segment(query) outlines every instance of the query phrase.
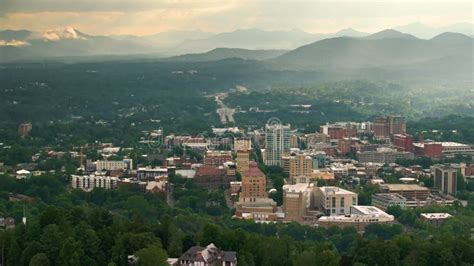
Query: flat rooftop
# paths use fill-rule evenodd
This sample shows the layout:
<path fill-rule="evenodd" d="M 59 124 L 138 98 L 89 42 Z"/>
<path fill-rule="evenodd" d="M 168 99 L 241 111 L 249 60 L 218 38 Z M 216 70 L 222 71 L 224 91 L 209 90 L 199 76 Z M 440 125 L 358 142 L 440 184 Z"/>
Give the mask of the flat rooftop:
<path fill-rule="evenodd" d="M 424 147 L 424 144 L 441 144 L 443 148 L 444 147 L 469 147 L 469 145 L 461 143 L 455 142 L 426 142 L 424 143 L 413 143 L 414 146 L 420 147 Z"/>
<path fill-rule="evenodd" d="M 453 216 L 448 213 L 421 213 L 420 215 L 425 218 L 428 219 L 445 219 Z"/>
<path fill-rule="evenodd" d="M 299 183 L 297 184 L 289 185 L 285 185 L 283 186 L 283 190 L 289 192 L 303 192 L 308 190 L 308 188 L 311 188 L 315 185 L 311 184 L 303 183 Z"/>
<path fill-rule="evenodd" d="M 322 186 L 324 187 L 319 187 L 323 194 L 328 194 L 333 193 L 337 195 L 349 194 L 353 195 L 357 195 L 357 194 L 351 191 L 343 189 L 338 187 L 332 186 Z"/>
<path fill-rule="evenodd" d="M 426 191 L 430 190 L 426 187 L 421 186 L 416 184 L 385 184 L 381 185 L 382 188 L 386 188 L 392 191 L 407 191 L 411 190 L 422 191 Z"/>
<path fill-rule="evenodd" d="M 358 205 L 353 205 L 355 206 L 351 206 L 351 215 L 353 209 L 359 212 L 360 213 L 355 213 L 358 214 L 367 215 L 384 216 L 389 215 L 377 207 L 372 206 Z"/>
<path fill-rule="evenodd" d="M 374 194 L 374 196 L 385 199 L 390 200 L 405 200 L 407 199 L 399 194 L 395 193 L 376 193 L 378 194 Z"/>

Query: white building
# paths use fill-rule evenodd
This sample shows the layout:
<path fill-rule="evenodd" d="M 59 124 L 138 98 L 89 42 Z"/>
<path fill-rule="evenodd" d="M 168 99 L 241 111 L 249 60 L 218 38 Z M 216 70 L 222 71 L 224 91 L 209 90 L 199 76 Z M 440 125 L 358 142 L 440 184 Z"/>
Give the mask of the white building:
<path fill-rule="evenodd" d="M 145 167 L 143 168 L 138 168 L 137 171 L 137 178 L 142 181 L 145 180 L 153 180 L 157 177 L 164 176 L 168 176 L 168 168 L 157 167 L 155 168 Z"/>
<path fill-rule="evenodd" d="M 16 178 L 19 179 L 25 179 L 30 178 L 32 174 L 31 173 L 30 171 L 23 169 L 16 171 Z"/>
<path fill-rule="evenodd" d="M 117 188 L 118 182 L 119 179 L 115 177 L 105 176 L 83 175 L 82 176 L 76 175 L 72 175 L 71 178 L 71 187 L 75 189 L 81 189 L 85 191 L 90 191 L 96 188 L 114 189 Z"/>
<path fill-rule="evenodd" d="M 334 215 L 345 215 L 350 213 L 350 207 L 358 204 L 358 195 L 355 193 L 338 187 L 332 186 L 326 186 L 322 187 L 315 188 L 315 204 L 317 208 L 321 209 L 321 211 L 327 215 L 333 216 Z"/>
<path fill-rule="evenodd" d="M 96 166 L 96 170 L 100 171 L 103 170 L 109 171 L 124 170 L 132 170 L 133 168 L 133 160 L 131 159 L 124 159 L 122 160 L 113 161 L 103 160 L 97 161 L 95 162 Z"/>
<path fill-rule="evenodd" d="M 394 216 L 388 214 L 374 206 L 350 206 L 350 214 L 346 215 L 326 216 L 321 217 L 317 222 L 319 226 L 324 227 L 338 226 L 339 227 L 355 227 L 358 232 L 364 231 L 365 227 L 370 224 L 375 223 L 383 223 L 390 224 L 394 222 Z"/>
<path fill-rule="evenodd" d="M 282 155 L 289 154 L 290 150 L 290 141 L 289 143 L 290 135 L 290 125 L 274 124 L 265 124 L 265 146 L 264 161 L 266 165 L 277 166 L 281 166 L 281 161 Z"/>

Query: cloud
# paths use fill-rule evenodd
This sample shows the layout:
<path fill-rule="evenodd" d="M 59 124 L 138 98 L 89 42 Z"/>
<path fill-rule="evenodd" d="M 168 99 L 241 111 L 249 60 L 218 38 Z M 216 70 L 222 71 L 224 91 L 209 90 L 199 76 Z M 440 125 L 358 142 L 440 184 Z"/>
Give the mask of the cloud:
<path fill-rule="evenodd" d="M 71 26 L 90 34 L 123 34 L 144 35 L 173 29 L 186 30 L 199 29 L 216 32 L 229 31 L 241 28 L 259 28 L 271 30 L 300 28 L 304 30 L 318 32 L 333 32 L 343 28 L 351 27 L 366 31 L 374 31 L 415 22 L 420 22 L 437 26 L 466 21 L 473 21 L 473 3 L 469 1 L 452 1 L 432 2 L 427 0 L 411 1 L 405 0 L 401 1 L 389 0 L 368 2 L 364 1 L 298 1 L 282 0 L 278 1 L 260 0 L 154 0 L 29 0 L 0 0 L 0 28 L 29 29 L 40 31 Z"/>

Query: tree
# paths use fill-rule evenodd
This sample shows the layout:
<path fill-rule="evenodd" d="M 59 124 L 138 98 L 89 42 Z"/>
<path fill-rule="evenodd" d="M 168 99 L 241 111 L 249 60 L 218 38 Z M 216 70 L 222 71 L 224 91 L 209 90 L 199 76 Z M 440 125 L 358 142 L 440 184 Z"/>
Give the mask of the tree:
<path fill-rule="evenodd" d="M 31 241 L 26 247 L 23 251 L 21 257 L 21 265 L 28 265 L 32 258 L 35 254 L 41 253 L 41 246 L 39 242 L 35 241 Z"/>
<path fill-rule="evenodd" d="M 73 237 L 68 237 L 70 238 L 67 238 L 63 245 L 59 254 L 59 259 L 60 265 L 71 266 L 80 266 L 81 262 L 85 261 L 84 252 L 82 248 L 80 243 L 72 238 Z"/>
<path fill-rule="evenodd" d="M 31 260 L 29 264 L 29 266 L 49 266 L 50 264 L 50 262 L 47 255 L 44 253 L 39 253 L 35 255 L 34 255 Z"/>
<path fill-rule="evenodd" d="M 402 215 L 403 211 L 403 209 L 398 205 L 391 205 L 393 206 L 389 206 L 386 211 L 387 213 L 392 215 L 396 218 L 400 217 Z"/>
<path fill-rule="evenodd" d="M 145 248 L 141 249 L 134 254 L 138 257 L 138 265 L 141 266 L 163 266 L 168 265 L 167 260 L 167 256 L 166 252 L 162 249 L 160 245 L 154 244 L 155 245 L 150 245 Z"/>
<path fill-rule="evenodd" d="M 48 257 L 52 259 L 52 264 L 56 264 L 54 260 L 57 262 L 59 255 L 61 249 L 63 245 L 63 234 L 58 226 L 54 224 L 51 224 L 46 226 L 43 230 L 40 241 L 43 250 L 44 250 Z"/>
<path fill-rule="evenodd" d="M 43 228 L 51 224 L 61 225 L 61 224 L 64 220 L 64 213 L 58 208 L 54 206 L 50 205 L 45 210 L 41 215 L 40 220 L 41 228 Z"/>

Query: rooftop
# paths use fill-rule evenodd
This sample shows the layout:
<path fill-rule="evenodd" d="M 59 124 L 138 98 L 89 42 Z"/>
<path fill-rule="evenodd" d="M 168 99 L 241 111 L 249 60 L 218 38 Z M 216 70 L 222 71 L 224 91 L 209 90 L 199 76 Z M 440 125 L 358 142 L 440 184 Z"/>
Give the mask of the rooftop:
<path fill-rule="evenodd" d="M 351 191 L 343 189 L 338 187 L 332 186 L 322 186 L 324 187 L 319 187 L 319 188 L 323 194 L 327 194 L 332 193 L 337 195 L 348 194 L 357 195 L 357 194 Z"/>
<path fill-rule="evenodd" d="M 453 216 L 448 213 L 421 213 L 420 215 L 425 218 L 428 219 L 445 219 Z"/>
<path fill-rule="evenodd" d="M 376 193 L 378 194 L 374 194 L 374 196 L 389 200 L 406 200 L 406 198 L 396 193 Z"/>
<path fill-rule="evenodd" d="M 387 216 L 388 214 L 378 208 L 373 206 L 356 205 L 352 206 L 351 207 L 351 215 L 354 209 L 355 211 L 359 212 L 354 214 L 366 215 L 383 216 Z"/>
<path fill-rule="evenodd" d="M 312 188 L 314 186 L 313 184 L 299 183 L 298 184 L 290 185 L 284 185 L 283 188 L 284 191 L 293 192 L 303 192 L 308 190 L 308 188 Z"/>
<path fill-rule="evenodd" d="M 243 173 L 242 175 L 246 177 L 258 177 L 265 176 L 265 175 L 258 167 L 257 163 L 253 161 L 251 162 L 250 162 L 248 170 Z"/>
<path fill-rule="evenodd" d="M 407 190 L 427 191 L 430 190 L 426 187 L 425 187 L 415 184 L 384 184 L 380 187 L 386 188 L 390 190 L 396 191 Z"/>

